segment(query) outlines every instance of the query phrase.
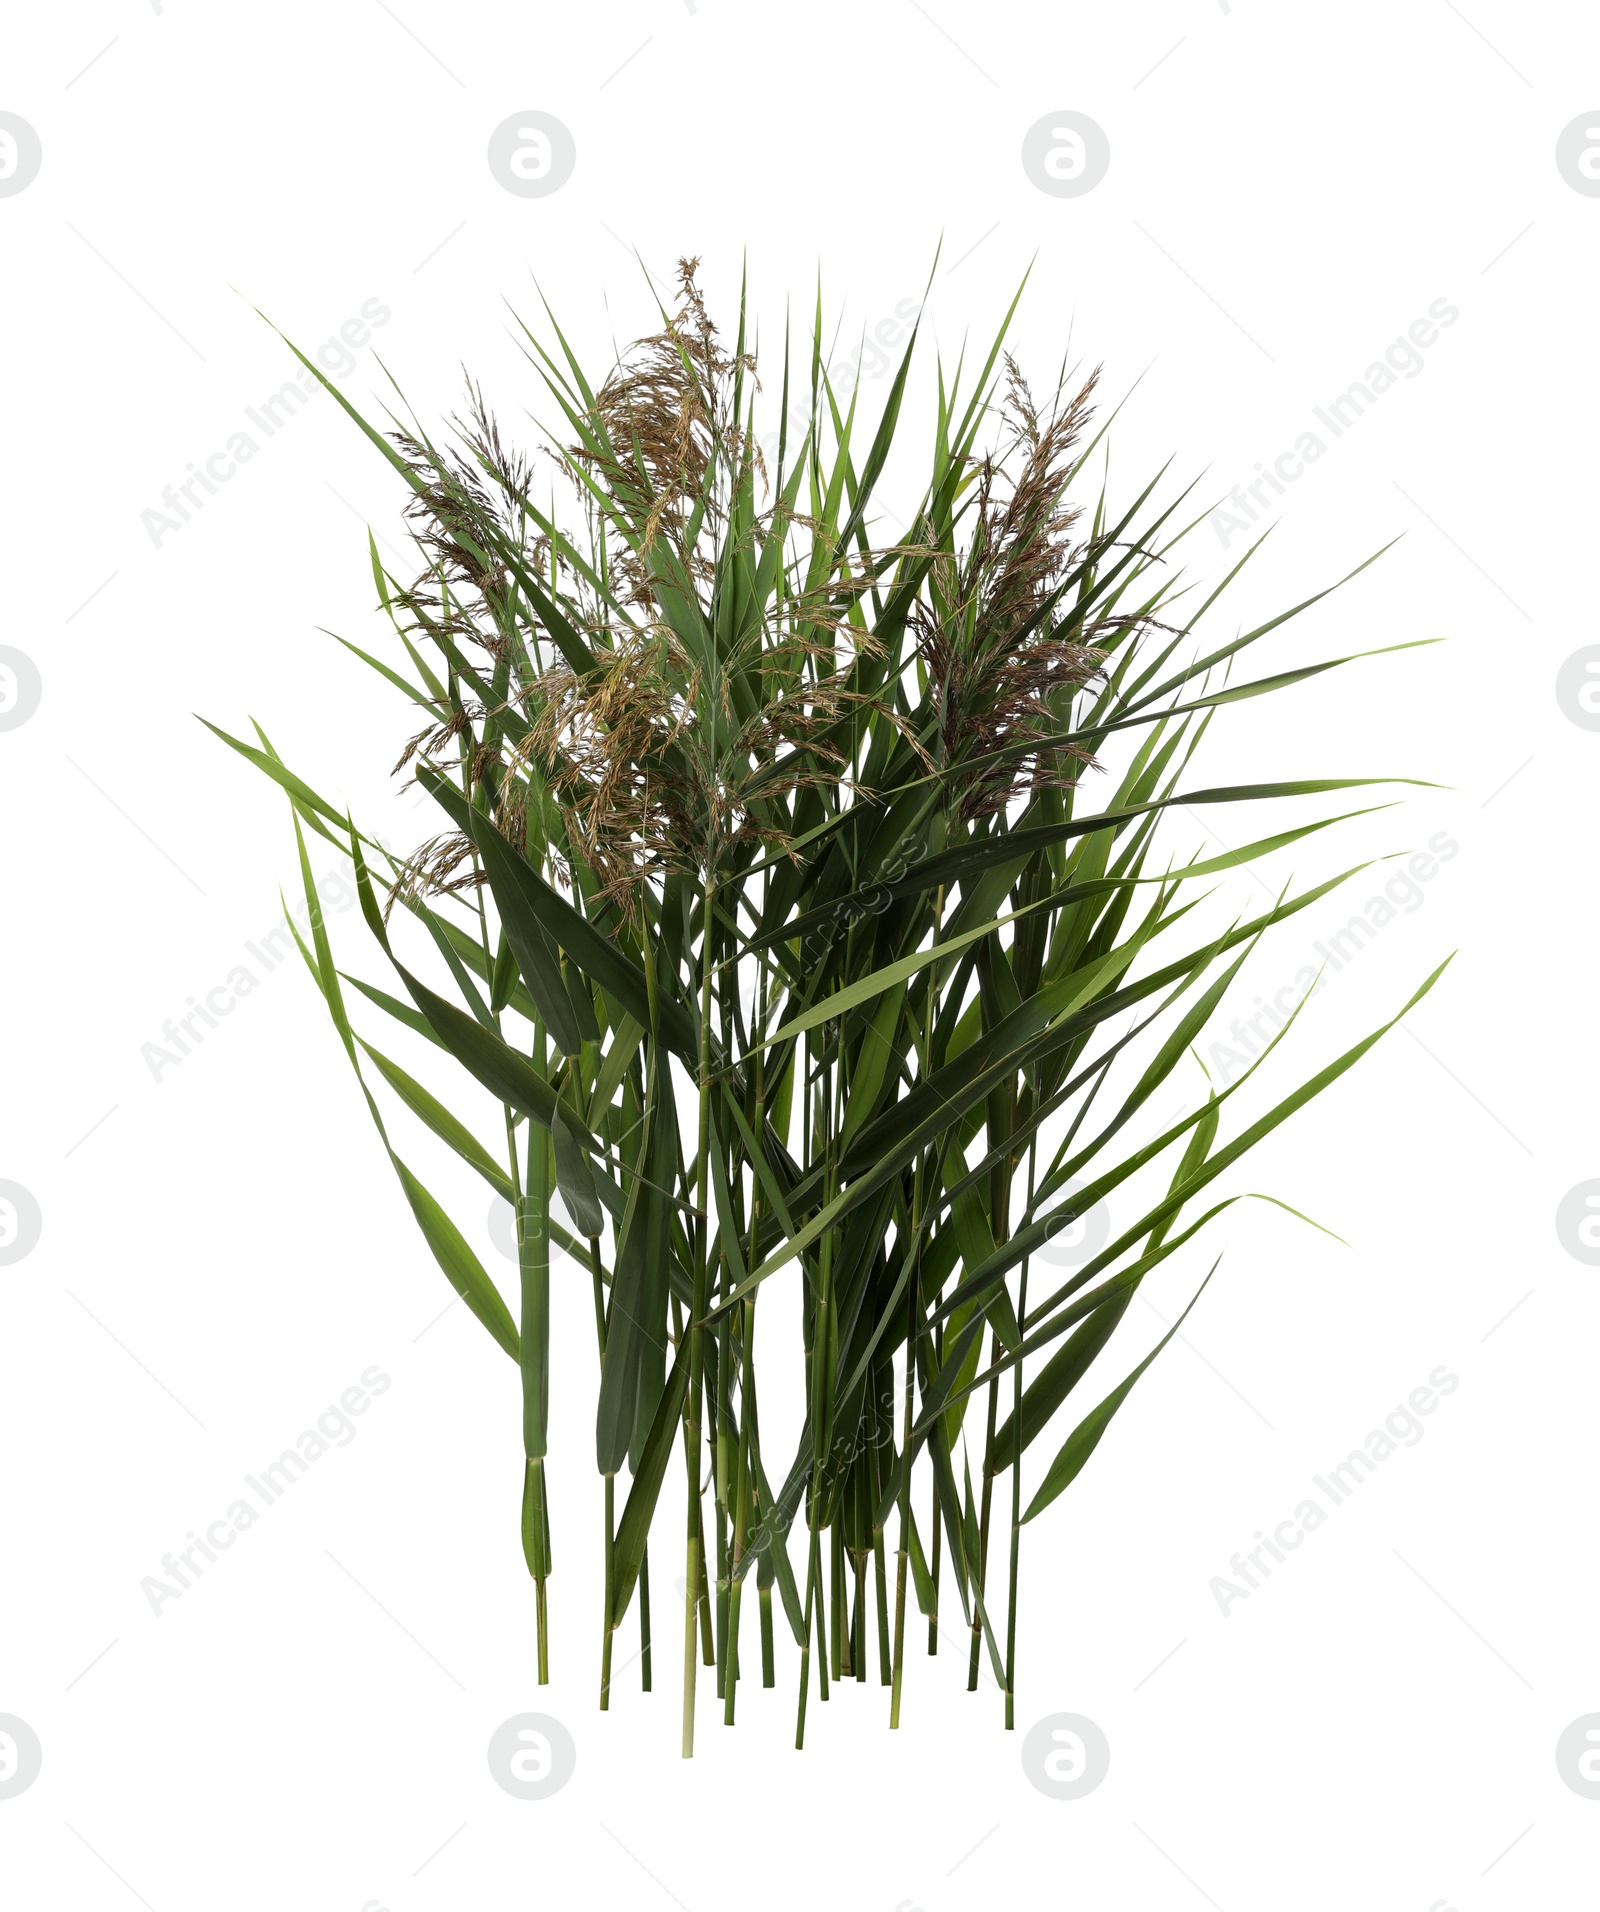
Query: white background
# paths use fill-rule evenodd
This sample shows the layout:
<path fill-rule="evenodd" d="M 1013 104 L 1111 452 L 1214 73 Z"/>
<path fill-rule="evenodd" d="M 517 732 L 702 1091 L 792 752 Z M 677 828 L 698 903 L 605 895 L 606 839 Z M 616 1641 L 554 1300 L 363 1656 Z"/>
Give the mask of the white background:
<path fill-rule="evenodd" d="M 586 9 L 365 0 L 246 9 L 88 0 L 8 24 L 0 100 L 41 136 L 40 176 L 1 205 L 8 643 L 37 663 L 43 702 L 0 746 L 11 881 L 0 1173 L 39 1202 L 39 1245 L 0 1270 L 0 1703 L 43 1743 L 39 1781 L 0 1805 L 2 1885 L 16 1906 L 325 1909 L 827 1902 L 878 1912 L 1032 1903 L 1152 1908 L 1489 1908 L 1588 1904 L 1599 1806 L 1561 1783 L 1556 1736 L 1599 1705 L 1592 1372 L 1600 1277 L 1557 1240 L 1558 1200 L 1600 1170 L 1593 1123 L 1593 734 L 1557 704 L 1557 668 L 1592 641 L 1597 201 L 1557 173 L 1556 135 L 1596 101 L 1600 22 L 1576 9 L 1438 0 L 1314 9 L 1177 0 L 1132 9 L 650 0 Z M 726 1733 L 703 1675 L 697 1760 L 678 1761 L 678 1597 L 656 1563 L 657 1692 L 620 1670 L 611 1713 L 595 1711 L 598 1594 L 587 1282 L 568 1266 L 556 1391 L 554 1681 L 533 1683 L 531 1590 L 519 1556 L 516 1374 L 448 1293 L 414 1230 L 308 978 L 287 962 L 158 1081 L 141 1052 L 275 922 L 294 861 L 282 799 L 194 720 L 263 725 L 291 765 L 405 847 L 425 825 L 387 778 L 410 714 L 321 628 L 380 646 L 361 520 L 399 542 L 397 481 L 322 397 L 158 546 L 140 519 L 289 375 L 288 353 L 251 308 L 312 349 L 374 298 L 393 315 L 372 341 L 425 421 L 455 406 L 465 363 L 515 430 L 541 400 L 507 312 L 539 319 L 535 280 L 592 365 L 651 320 L 643 276 L 692 251 L 729 323 L 745 256 L 773 391 L 786 301 L 804 330 L 818 266 L 845 345 L 922 290 L 943 237 L 928 309 L 943 353 L 988 333 L 1032 261 L 1015 349 L 1043 383 L 1067 347 L 1121 399 L 1111 472 L 1124 497 L 1166 457 L 1205 502 L 1250 479 L 1440 298 L 1461 316 L 1271 510 L 1276 529 L 1213 627 L 1220 637 L 1323 586 L 1397 535 L 1395 550 L 1271 644 L 1274 667 L 1427 636 L 1447 643 L 1353 666 L 1219 725 L 1207 779 L 1404 773 L 1439 784 L 1296 855 L 1303 878 L 1448 834 L 1460 852 L 1309 1007 L 1276 1091 L 1389 1015 L 1452 948 L 1462 954 L 1410 1024 L 1233 1176 L 1316 1215 L 1348 1248 L 1259 1203 L 1228 1211 L 1220 1274 L 1070 1494 L 1025 1534 L 1019 1728 L 1059 1710 L 1090 1715 L 1111 1741 L 1110 1777 L 1073 1804 L 1032 1789 L 991 1685 L 969 1697 L 960 1639 L 910 1663 L 901 1733 L 874 1678 L 812 1708 L 808 1751 L 793 1753 L 794 1656 L 780 1619 L 778 1691 L 747 1682 Z M 394 1383 L 340 1446 L 157 1619 L 140 1584 L 374 1362 Z M 1461 1380 L 1425 1427 L 1251 1596 L 1222 1615 L 1208 1585 L 1441 1363 Z M 542 1804 L 507 1798 L 484 1760 L 491 1730 L 529 1708 L 556 1715 L 578 1742 L 576 1778 Z M 1110 173 L 1087 197 L 1047 197 L 1022 171 L 1023 133 L 1061 108 L 1091 115 L 1110 138 Z M 511 197 L 484 161 L 491 129 L 533 107 L 572 129 L 577 170 L 551 198 Z M 1365 890 L 1267 945 L 1237 1006 L 1286 982 Z M 428 1159 L 430 1177 L 498 1272 L 481 1185 Z M 1188 566 L 1215 579 L 1244 546 L 1200 524 Z M 1168 1319 L 1209 1263 L 1182 1257 L 1150 1292 Z M 384 378 L 367 351 L 342 388 L 373 413 Z M 345 960 L 361 932 L 334 902 Z"/>

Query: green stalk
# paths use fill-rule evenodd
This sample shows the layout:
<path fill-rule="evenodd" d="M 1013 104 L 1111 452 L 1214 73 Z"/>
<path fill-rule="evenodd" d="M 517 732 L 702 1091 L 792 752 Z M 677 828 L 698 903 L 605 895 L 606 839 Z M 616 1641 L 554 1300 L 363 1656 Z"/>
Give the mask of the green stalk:
<path fill-rule="evenodd" d="M 606 1335 L 606 1305 L 602 1262 L 597 1240 L 591 1246 L 591 1275 L 593 1306 L 599 1351 L 603 1360 Z"/>
<path fill-rule="evenodd" d="M 830 1665 L 833 1678 L 839 1682 L 851 1672 L 849 1650 L 849 1607 L 844 1559 L 844 1547 L 841 1512 L 836 1502 L 833 1519 L 830 1524 L 830 1574 L 833 1609 L 830 1651 Z"/>
<path fill-rule="evenodd" d="M 864 1402 L 864 1418 L 869 1446 L 860 1456 L 853 1473 L 852 1543 L 849 1550 L 855 1573 L 855 1593 L 851 1640 L 852 1667 L 858 1682 L 865 1682 L 867 1675 L 865 1640 L 867 1597 L 866 1563 L 870 1553 L 869 1529 L 871 1517 L 868 1501 L 871 1483 L 870 1472 L 871 1406 Z"/>
<path fill-rule="evenodd" d="M 600 1696 L 600 1711 L 609 1710 L 610 1674 L 615 1623 L 615 1475 L 608 1471 L 604 1476 L 604 1552 L 603 1557 L 604 1601 Z M 600 1358 L 603 1366 L 606 1346 L 606 1320 L 603 1296 L 603 1266 L 599 1239 L 595 1238 L 589 1243 L 596 1310 Z"/>
<path fill-rule="evenodd" d="M 977 1582 L 980 1593 L 986 1591 L 986 1576 L 993 1480 L 993 1447 L 997 1421 L 998 1375 L 990 1379 L 987 1394 L 987 1416 L 979 1518 L 979 1559 L 977 1565 Z M 974 1599 L 967 1687 L 970 1692 L 977 1689 L 983 1624 L 978 1602 Z M 998 1335 L 992 1327 L 989 1340 L 989 1365 L 994 1365 L 999 1359 L 1000 1343 Z"/>
<path fill-rule="evenodd" d="M 738 1656 L 741 1602 L 743 1581 L 739 1571 L 745 1552 L 750 1510 L 748 1432 L 747 1426 L 741 1432 L 730 1570 L 728 1625 L 728 1663 L 724 1678 L 725 1698 L 724 1723 L 734 1724 L 735 1690 L 738 1674 Z M 746 1302 L 742 1306 L 748 1324 L 750 1303 Z M 748 1347 L 744 1356 L 748 1364 Z"/>
<path fill-rule="evenodd" d="M 813 1566 L 817 1604 L 816 1632 L 819 1698 L 826 1703 L 830 1697 L 829 1660 L 825 1645 L 827 1622 L 827 1608 L 822 1571 L 822 1543 L 820 1527 L 813 1534 L 812 1546 Z"/>
<path fill-rule="evenodd" d="M 527 1176 L 516 1205 L 520 1293 L 520 1335 L 524 1454 L 525 1458 L 521 1527 L 525 1559 L 535 1584 L 538 1684 L 547 1684 L 550 1677 L 546 1580 L 552 1567 L 545 1469 L 547 1446 L 550 1319 L 549 1268 L 550 1159 L 548 1133 L 536 1123 L 527 1123 Z M 532 1065 L 542 1074 L 546 1065 L 543 1028 L 536 1024 L 531 1054 Z M 507 1125 L 515 1193 L 516 1154 L 515 1133 L 508 1112 Z"/>
<path fill-rule="evenodd" d="M 702 1663 L 709 1668 L 715 1665 L 715 1659 L 712 1625 L 712 1611 L 708 1577 L 708 1550 L 705 1544 L 703 1513 L 697 1508 L 697 1526 L 699 1573 L 696 1603 L 699 1619 Z"/>
<path fill-rule="evenodd" d="M 931 1508 L 931 1559 L 929 1563 L 931 1590 L 931 1610 L 928 1617 L 928 1656 L 936 1658 L 939 1638 L 938 1609 L 942 1564 L 943 1528 L 936 1487 Z M 931 1045 L 935 998 L 934 984 L 938 971 L 930 978 L 924 1017 L 920 1032 L 920 1056 L 924 1067 L 931 1067 Z M 944 1322 L 942 1316 L 933 1332 L 934 1371 L 942 1371 L 945 1336 Z M 942 883 L 936 894 L 934 910 L 934 941 L 939 937 L 945 889 Z M 943 761 L 944 698 L 942 690 L 939 703 L 940 717 L 939 762 Z M 907 1414 L 910 1410 L 912 1348 L 908 1339 Z M 919 1155 L 918 1167 L 919 1187 L 923 1169 L 923 1157 Z M 934 1193 L 936 1197 L 942 1168 L 936 1171 Z M 920 1290 L 920 1240 L 919 1236 L 917 1275 Z"/>
<path fill-rule="evenodd" d="M 920 1153 L 914 1183 L 912 1222 L 914 1263 L 908 1285 L 899 1495 L 899 1538 L 897 1547 L 894 1634 L 892 1651 L 890 1729 L 899 1727 L 903 1683 L 907 1584 L 909 1560 L 910 1502 L 916 1323 L 920 1309 L 920 1215 L 923 1162 Z"/>
<path fill-rule="evenodd" d="M 546 1577 L 541 1576 L 536 1581 L 536 1622 L 538 1645 L 538 1683 L 543 1686 L 549 1683 L 547 1604 L 546 1599 Z M 538 1498 L 542 1509 L 543 1503 L 543 1478 L 541 1461 L 538 1485 Z M 546 1523 L 547 1552 L 548 1548 L 548 1532 Z"/>
<path fill-rule="evenodd" d="M 808 1517 L 808 1563 L 795 1744 L 796 1750 L 803 1750 L 814 1623 L 817 1641 L 819 1669 L 822 1683 L 821 1697 L 826 1699 L 825 1678 L 825 1655 L 823 1651 L 821 1618 L 816 1612 L 816 1597 L 819 1581 L 819 1539 L 816 1524 L 813 1494 L 813 1510 Z"/>
<path fill-rule="evenodd" d="M 867 1600 L 866 1562 L 869 1556 L 869 1548 L 855 1548 L 850 1550 L 850 1557 L 854 1565 L 855 1583 L 850 1642 L 851 1669 L 858 1682 L 864 1683 L 867 1678 L 865 1642 L 865 1625 Z"/>
<path fill-rule="evenodd" d="M 729 1682 L 729 1636 L 731 1577 L 731 1541 L 729 1531 L 729 1510 L 732 1493 L 733 1453 L 731 1393 L 731 1315 L 725 1313 L 718 1324 L 714 1467 L 717 1550 L 716 1629 L 717 1646 L 717 1697 L 725 1699 Z"/>
<path fill-rule="evenodd" d="M 928 1622 L 928 1656 L 937 1656 L 939 1631 L 938 1624 L 938 1606 L 941 1580 L 943 1523 L 940 1514 L 937 1490 L 935 1489 L 931 1509 L 931 1555 L 929 1563 L 932 1609 Z M 935 1329 L 934 1340 L 934 1357 L 936 1370 L 942 1367 L 944 1347 L 944 1328 L 942 1319 Z"/>
<path fill-rule="evenodd" d="M 809 1683 L 815 1600 L 818 1588 L 817 1480 L 818 1476 L 816 1415 L 818 1390 L 816 1341 L 820 1316 L 818 1301 L 810 1295 L 809 1272 L 802 1261 L 801 1319 L 808 1402 L 812 1412 L 813 1452 L 811 1476 L 807 1484 L 807 1571 L 797 1707 L 796 1750 L 802 1750 Z M 811 1097 L 803 1066 L 805 1048 L 799 1044 L 793 1066 L 799 1073 L 803 1159 L 810 1160 L 812 1143 Z M 819 1635 L 819 1667 L 825 1663 Z"/>
<path fill-rule="evenodd" d="M 605 1619 L 602 1650 L 600 1710 L 609 1710 L 612 1650 L 615 1629 L 612 1618 L 615 1595 L 615 1508 L 614 1504 L 615 1474 L 604 1475 L 605 1525 Z"/>
<path fill-rule="evenodd" d="M 978 1587 L 981 1593 L 987 1594 L 987 1565 L 996 1456 L 994 1450 L 997 1419 L 999 1376 L 992 1375 L 988 1388 L 979 1531 Z M 1009 1239 L 1013 1164 L 1009 1152 L 995 1167 L 990 1177 L 991 1231 L 997 1247 Z M 1008 1079 L 999 1095 L 999 1121 L 990 1125 L 991 1145 L 1010 1138 L 1015 1128 L 1016 1088 L 1014 1077 Z M 977 1689 L 983 1622 L 976 1599 L 969 1662 L 968 1691 Z M 990 1366 L 1000 1359 L 1001 1344 L 997 1329 L 990 1325 Z M 1002 1133 L 993 1134 L 997 1125 Z"/>
<path fill-rule="evenodd" d="M 1014 1730 L 1016 1630 L 1021 1520 L 1020 1475 L 1022 1451 L 1022 1363 L 1019 1359 L 1014 1369 L 1013 1402 L 1012 1500 L 1009 1557 L 1006 1660 L 1005 1730 Z M 1028 1262 L 1025 1257 L 1021 1269 L 1018 1306 L 1019 1320 L 1026 1312 Z"/>
<path fill-rule="evenodd" d="M 730 1596 L 731 1672 L 725 1683 L 725 1724 L 733 1724 L 743 1581 L 740 1571 L 746 1551 L 753 1492 L 753 1454 L 755 1396 L 753 1343 L 755 1300 L 753 1295 L 740 1305 L 741 1382 L 737 1454 L 738 1471 Z M 758 1587 L 761 1597 L 763 1685 L 770 1685 L 772 1656 L 770 1592 Z M 765 1049 L 756 1058 L 753 1133 L 760 1137 L 765 1123 Z M 747 1231 L 747 1265 L 755 1266 L 761 1209 L 759 1178 L 752 1194 Z M 766 955 L 763 950 L 752 1011 L 765 1029 L 767 1011 L 768 975 Z M 763 882 L 764 896 L 770 886 Z"/>
<path fill-rule="evenodd" d="M 873 1448 L 871 1473 L 872 1545 L 874 1568 L 874 1606 L 877 1623 L 880 1673 L 880 1685 L 889 1686 L 891 1682 L 889 1609 L 886 1590 L 886 1571 L 884 1526 L 875 1513 L 881 1501 L 884 1481 L 882 1463 L 882 1437 L 886 1432 L 892 1442 L 892 1426 L 875 1410 L 874 1415 L 876 1440 Z"/>
<path fill-rule="evenodd" d="M 1021 1469 L 1023 1438 L 1023 1363 L 1019 1358 L 1013 1370 L 1013 1379 L 1011 1481 L 1012 1499 L 1009 1544 L 1006 1659 L 1005 1729 L 1015 1730 L 1015 1671 L 1021 1516 Z M 1021 1266 L 1017 1312 L 1019 1322 L 1026 1319 L 1029 1258 L 1024 1256 Z M 1028 1200 L 1030 1211 L 1034 1198 L 1037 1161 L 1037 1136 L 1029 1144 Z"/>
<path fill-rule="evenodd" d="M 702 1396 L 704 1384 L 704 1343 L 709 1254 L 708 1155 L 710 1120 L 710 1024 L 714 941 L 712 931 L 713 883 L 708 869 L 703 891 L 702 968 L 699 1037 L 697 1207 L 690 1334 L 690 1364 L 686 1434 L 689 1505 L 685 1583 L 686 1601 L 681 1754 L 685 1758 L 693 1757 L 696 1685 L 694 1592 L 704 1576 L 700 1498 Z"/>
<path fill-rule="evenodd" d="M 641 1647 L 640 1651 L 642 1691 L 649 1693 L 652 1689 L 650 1598 L 648 1541 L 646 1541 L 641 1557 L 638 1589 Z"/>

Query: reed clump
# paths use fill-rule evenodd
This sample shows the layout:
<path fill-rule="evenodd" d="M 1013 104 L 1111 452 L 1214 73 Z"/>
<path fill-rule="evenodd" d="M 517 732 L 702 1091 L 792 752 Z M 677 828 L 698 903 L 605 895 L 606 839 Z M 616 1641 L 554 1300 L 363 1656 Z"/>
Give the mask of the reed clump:
<path fill-rule="evenodd" d="M 874 501 L 890 455 L 904 445 L 915 331 L 870 434 L 824 370 L 820 298 L 808 352 L 782 355 L 782 418 L 810 414 L 767 463 L 756 441 L 758 369 L 743 313 L 725 345 L 687 260 L 659 324 L 592 385 L 557 325 L 524 335 L 555 424 L 539 459 L 509 448 L 477 387 L 442 444 L 412 420 L 379 430 L 327 387 L 406 483 L 417 568 L 403 579 L 370 553 L 394 662 L 358 653 L 422 713 L 397 765 L 438 803 L 439 831 L 407 858 L 390 856 L 259 740 L 227 739 L 289 795 L 311 923 L 306 956 L 423 1237 L 449 1281 L 520 1372 L 522 1534 L 541 1681 L 548 1676 L 551 1522 L 546 1478 L 553 1246 L 588 1271 L 600 1361 L 594 1443 L 605 1508 L 600 1705 L 609 1703 L 613 1635 L 635 1607 L 651 1685 L 649 1563 L 673 1455 L 684 1470 L 683 1753 L 692 1752 L 702 1659 L 730 1723 L 743 1677 L 775 1683 L 775 1608 L 798 1648 L 797 1746 L 811 1689 L 876 1672 L 898 1726 L 913 1601 L 931 1651 L 954 1622 L 972 1688 L 986 1657 L 1013 1725 L 1021 1536 L 1074 1480 L 1176 1326 L 1085 1412 L 1079 1395 L 1144 1281 L 1242 1197 L 1213 1187 L 1237 1160 L 1355 1064 L 1398 1016 L 1244 1122 L 1228 1107 L 1289 1032 L 1223 1088 L 1195 1065 L 1207 1025 L 1259 940 L 1356 872 L 1339 872 L 1220 927 L 1190 916 L 1216 880 L 1345 819 L 1303 812 L 1371 780 L 1324 778 L 1195 787 L 1188 767 L 1217 715 L 1353 660 L 1234 677 L 1247 652 L 1300 609 L 1212 645 L 1200 633 L 1223 587 L 1198 593 L 1172 560 L 1189 524 L 1153 481 L 1123 506 L 1093 482 L 1095 376 L 1035 396 L 998 335 L 973 380 L 941 366 L 928 409 L 922 494 L 897 537 L 880 537 Z M 514 1206 L 519 1288 L 509 1300 L 390 1139 L 381 1090 Z M 305 856 L 308 831 L 348 849 L 386 987 L 337 968 Z M 1173 859 L 1174 810 L 1284 803 L 1301 817 L 1230 851 Z M 498 1113 L 493 1144 L 362 1034 L 352 1010 L 459 1072 L 476 1122 Z M 1051 1242 L 1112 1196 L 1119 1222 L 1102 1248 L 1064 1268 Z M 776 1452 L 757 1405 L 775 1372 L 804 1399 L 798 1439 Z M 798 1290 L 798 1339 L 756 1334 L 769 1282 Z"/>

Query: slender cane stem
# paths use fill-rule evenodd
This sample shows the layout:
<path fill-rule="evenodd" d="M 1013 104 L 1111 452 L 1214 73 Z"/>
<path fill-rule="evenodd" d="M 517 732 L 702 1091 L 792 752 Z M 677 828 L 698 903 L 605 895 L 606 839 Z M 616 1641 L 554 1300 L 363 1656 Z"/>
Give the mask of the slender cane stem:
<path fill-rule="evenodd" d="M 943 1527 L 937 1491 L 935 1487 L 930 1512 L 932 1534 L 929 1567 L 932 1609 L 928 1621 L 928 1656 L 937 1656 L 939 1634 L 938 1613 L 942 1563 Z M 935 1334 L 935 1365 L 942 1362 L 943 1326 L 941 1322 Z"/>
<path fill-rule="evenodd" d="M 896 1580 L 894 1632 L 892 1652 L 890 1728 L 898 1729 L 903 1685 L 905 1616 L 909 1554 L 911 1462 L 916 1341 L 920 1310 L 920 1223 L 924 1161 L 920 1152 L 915 1172 L 911 1225 L 913 1237 L 913 1266 L 907 1286 L 907 1303 L 899 1495 L 899 1539 L 896 1557 Z"/>
<path fill-rule="evenodd" d="M 990 1379 L 987 1400 L 987 1418 L 982 1479 L 977 1580 L 980 1594 L 985 1593 L 993 1482 L 993 1450 L 997 1419 L 998 1375 Z M 978 1602 L 974 1600 L 967 1687 L 970 1692 L 977 1688 L 984 1620 Z M 997 1333 L 991 1328 L 988 1362 L 992 1365 L 998 1360 L 1000 1344 Z"/>
<path fill-rule="evenodd" d="M 685 1581 L 685 1634 L 681 1755 L 685 1758 L 693 1757 L 697 1666 L 695 1658 L 695 1590 L 704 1578 L 701 1511 L 702 1409 L 709 1250 L 708 1161 L 710 1118 L 710 1031 L 714 938 L 712 913 L 713 885 L 708 873 L 703 889 L 702 964 L 699 1040 L 697 1196 L 694 1241 L 693 1297 L 688 1331 L 690 1335 L 690 1364 L 686 1434 L 689 1503 Z"/>
<path fill-rule="evenodd" d="M 646 1543 L 641 1556 L 638 1590 L 641 1646 L 640 1651 L 642 1692 L 652 1691 L 652 1661 L 648 1543 Z"/>
<path fill-rule="evenodd" d="M 615 1628 L 613 1613 L 615 1594 L 615 1475 L 608 1473 L 604 1478 L 605 1518 L 605 1618 L 602 1648 L 600 1710 L 609 1710 L 612 1651 Z"/>
<path fill-rule="evenodd" d="M 1023 1364 L 1019 1358 L 1013 1371 L 1011 1488 L 1012 1496 L 1009 1558 L 1005 1698 L 1005 1730 L 1015 1730 L 1015 1678 L 1021 1511 L 1021 1488 L 1020 1477 L 1023 1441 Z M 1029 1258 L 1024 1257 L 1021 1268 L 1017 1313 L 1019 1322 L 1026 1319 Z M 1029 1147 L 1028 1202 L 1031 1210 L 1034 1194 L 1037 1144 L 1035 1139 Z"/>

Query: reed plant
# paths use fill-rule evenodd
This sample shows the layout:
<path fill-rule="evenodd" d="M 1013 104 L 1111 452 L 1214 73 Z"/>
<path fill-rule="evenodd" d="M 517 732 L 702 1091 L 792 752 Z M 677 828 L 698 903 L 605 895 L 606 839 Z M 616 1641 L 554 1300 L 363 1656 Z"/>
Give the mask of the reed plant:
<path fill-rule="evenodd" d="M 920 443 L 906 447 L 914 333 L 870 430 L 825 371 L 820 295 L 805 350 L 784 341 L 776 457 L 757 443 L 757 365 L 742 300 L 732 342 L 713 323 L 689 260 L 653 331 L 592 382 L 551 314 L 521 335 L 550 412 L 538 458 L 509 447 L 477 387 L 445 434 L 395 414 L 376 426 L 322 382 L 406 484 L 416 569 L 400 578 L 369 548 L 392 662 L 349 646 L 420 713 L 397 766 L 438 804 L 438 832 L 408 856 L 390 854 L 258 740 L 217 733 L 288 793 L 306 893 L 309 964 L 427 1248 L 521 1378 L 520 1520 L 540 1681 L 548 1678 L 553 1527 L 547 1451 L 553 1281 L 589 1279 L 599 1357 L 594 1460 L 605 1485 L 599 1703 L 609 1704 L 613 1637 L 636 1607 L 643 1686 L 652 1686 L 650 1571 L 675 1448 L 683 1470 L 682 1752 L 692 1753 L 704 1665 L 728 1723 L 744 1677 L 775 1684 L 775 1607 L 798 1648 L 795 1745 L 803 1745 L 809 1693 L 876 1672 L 897 1727 L 913 1630 L 955 1626 L 969 1688 L 986 1660 L 1013 1726 L 1023 1532 L 1072 1484 L 1177 1325 L 1105 1392 L 1100 1359 L 1144 1281 L 1242 1197 L 1216 1186 L 1236 1162 L 1360 1060 L 1398 1015 L 1246 1120 L 1229 1106 L 1285 1042 L 1295 1016 L 1226 1087 L 1196 1066 L 1206 1028 L 1262 938 L 1356 873 L 1348 868 L 1222 924 L 1198 912 L 1219 879 L 1361 812 L 1336 807 L 1370 778 L 1195 784 L 1189 768 L 1218 714 L 1353 661 L 1345 656 L 1246 678 L 1238 669 L 1258 643 L 1327 593 L 1222 642 L 1201 634 L 1243 559 L 1211 590 L 1188 583 L 1173 551 L 1193 523 L 1156 478 L 1121 505 L 1089 470 L 1103 439 L 1090 376 L 1035 395 L 1004 347 L 1014 304 L 979 367 L 936 365 Z M 391 1099 L 513 1206 L 519 1283 L 509 1300 L 389 1137 Z M 339 967 L 310 875 L 307 832 L 348 851 L 383 983 Z M 1166 845 L 1174 816 L 1283 803 L 1300 817 L 1235 849 L 1176 859 Z M 461 1073 L 474 1127 L 362 1032 L 354 1015 Z M 1076 1267 L 1049 1257 L 1051 1239 L 1114 1197 L 1119 1226 Z M 878 496 L 889 461 L 927 463 L 899 536 L 884 536 Z M 798 1440 L 776 1452 L 759 1410 L 763 1385 L 804 1398 Z M 772 1282 L 797 1290 L 799 1333 L 757 1331 Z"/>

